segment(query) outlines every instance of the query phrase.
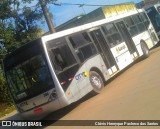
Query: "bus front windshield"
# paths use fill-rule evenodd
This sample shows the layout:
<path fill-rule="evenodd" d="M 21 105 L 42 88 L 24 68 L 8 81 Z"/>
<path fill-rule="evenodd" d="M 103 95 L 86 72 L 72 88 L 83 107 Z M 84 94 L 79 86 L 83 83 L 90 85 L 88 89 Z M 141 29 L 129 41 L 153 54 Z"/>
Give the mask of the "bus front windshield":
<path fill-rule="evenodd" d="M 52 78 L 51 80 L 51 75 L 43 54 L 33 52 L 31 55 L 31 49 L 27 52 L 19 53 L 14 57 L 14 56 L 8 61 L 9 65 L 9 69 L 5 72 L 6 74 L 7 81 L 14 100 L 16 101 L 14 102 L 20 102 L 40 94 L 50 89 L 53 85 Z M 20 60 L 21 56 L 17 56 L 20 55 L 22 55 L 23 53 L 24 57 L 29 55 L 31 56 L 27 57 L 24 61 Z M 14 63 L 15 62 L 18 64 L 14 65 Z M 36 51 L 36 50 L 37 49 L 33 50 Z M 9 64 L 13 63 L 12 64 L 12 65 Z M 13 62 L 11 61 L 14 60 Z M 12 66 L 13 64 L 13 68 Z"/>

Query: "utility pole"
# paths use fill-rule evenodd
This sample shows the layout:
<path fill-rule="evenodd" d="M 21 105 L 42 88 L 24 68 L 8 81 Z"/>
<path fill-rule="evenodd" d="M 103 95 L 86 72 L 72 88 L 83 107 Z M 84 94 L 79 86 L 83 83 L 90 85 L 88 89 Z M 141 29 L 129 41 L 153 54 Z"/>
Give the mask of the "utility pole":
<path fill-rule="evenodd" d="M 43 13 L 45 17 L 45 19 L 47 23 L 50 33 L 54 33 L 55 31 L 55 29 L 49 14 L 46 4 L 46 0 L 39 0 Z"/>

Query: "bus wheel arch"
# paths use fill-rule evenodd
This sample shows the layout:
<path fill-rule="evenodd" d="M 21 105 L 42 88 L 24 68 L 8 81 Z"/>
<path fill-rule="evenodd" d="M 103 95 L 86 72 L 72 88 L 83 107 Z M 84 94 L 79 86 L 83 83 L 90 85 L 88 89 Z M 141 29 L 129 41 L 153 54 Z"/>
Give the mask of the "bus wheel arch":
<path fill-rule="evenodd" d="M 101 93 L 104 87 L 104 83 L 105 81 L 104 77 L 101 71 L 97 68 L 91 68 L 91 69 L 89 73 L 89 79 L 91 84 L 93 88 L 94 93 L 97 94 Z"/>
<path fill-rule="evenodd" d="M 149 57 L 149 50 L 148 46 L 144 40 L 141 40 L 140 43 L 143 54 L 143 56 L 142 56 L 144 59 Z"/>

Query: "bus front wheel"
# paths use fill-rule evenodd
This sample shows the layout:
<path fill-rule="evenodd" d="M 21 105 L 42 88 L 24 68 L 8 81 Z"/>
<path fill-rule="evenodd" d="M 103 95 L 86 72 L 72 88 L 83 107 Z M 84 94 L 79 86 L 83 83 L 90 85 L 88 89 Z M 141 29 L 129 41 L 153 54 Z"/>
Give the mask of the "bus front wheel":
<path fill-rule="evenodd" d="M 102 91 L 104 87 L 104 83 L 101 76 L 99 75 L 100 74 L 94 71 L 90 71 L 89 77 L 91 85 L 92 85 L 93 89 L 93 91 L 97 94 L 101 93 L 101 91 Z"/>

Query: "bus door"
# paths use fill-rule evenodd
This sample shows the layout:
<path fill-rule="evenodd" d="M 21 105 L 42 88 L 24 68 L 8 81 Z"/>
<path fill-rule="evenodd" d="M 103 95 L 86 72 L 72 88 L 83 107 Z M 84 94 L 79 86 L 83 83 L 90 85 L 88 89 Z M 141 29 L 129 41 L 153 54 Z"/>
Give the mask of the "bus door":
<path fill-rule="evenodd" d="M 135 45 L 129 32 L 128 31 L 128 30 L 123 22 L 124 21 L 119 21 L 121 22 L 117 22 L 116 24 L 125 42 L 127 46 L 129 51 L 132 56 L 133 59 L 137 57 L 138 56 L 138 52 Z"/>
<path fill-rule="evenodd" d="M 114 58 L 108 45 L 104 37 L 103 36 L 103 35 L 100 29 L 95 29 L 97 30 L 93 30 L 89 32 L 92 38 L 93 39 L 96 46 L 101 55 L 108 70 L 110 74 L 111 75 L 117 71 L 118 69 L 118 67 Z"/>

